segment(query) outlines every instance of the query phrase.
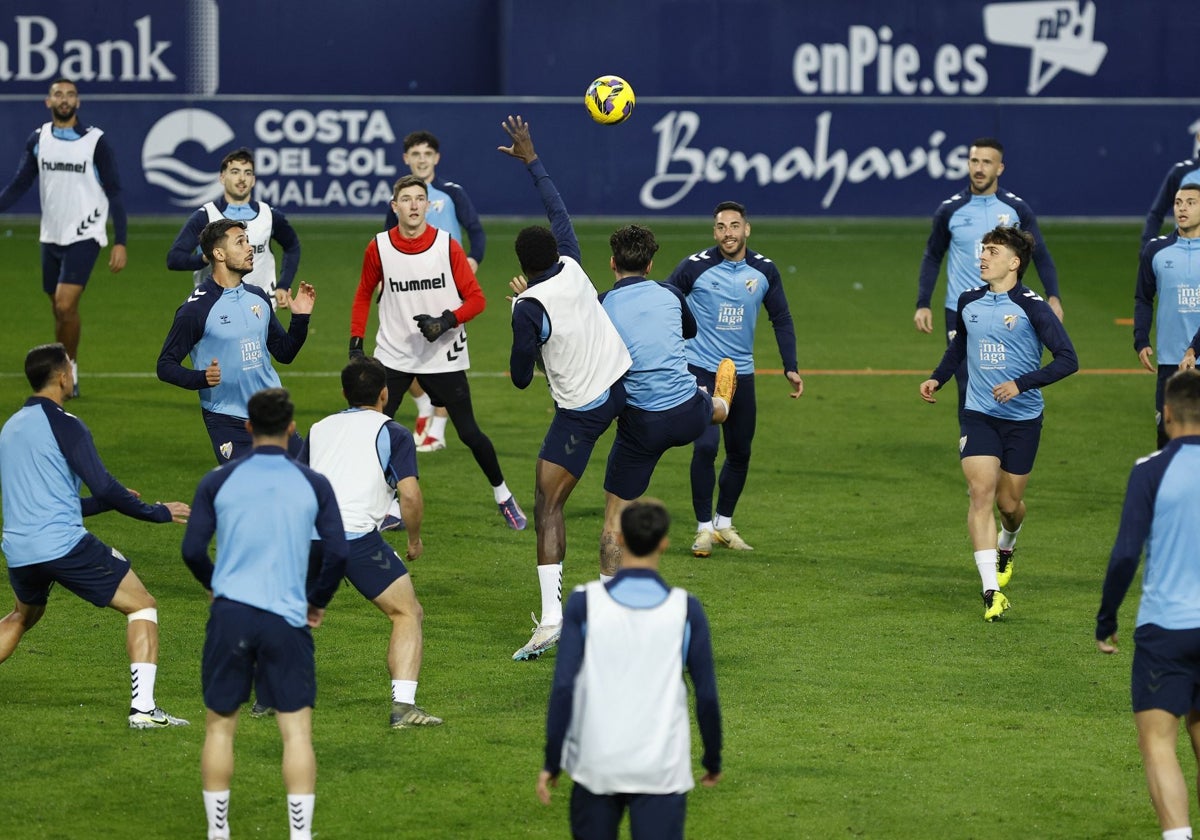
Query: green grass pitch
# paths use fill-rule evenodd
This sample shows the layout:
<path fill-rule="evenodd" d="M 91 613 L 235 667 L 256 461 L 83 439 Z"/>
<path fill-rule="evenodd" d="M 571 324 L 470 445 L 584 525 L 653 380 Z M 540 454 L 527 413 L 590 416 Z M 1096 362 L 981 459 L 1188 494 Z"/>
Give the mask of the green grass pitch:
<path fill-rule="evenodd" d="M 725 726 L 724 780 L 691 795 L 687 834 L 699 838 L 1123 838 L 1156 833 L 1127 704 L 1136 590 L 1122 612 L 1121 655 L 1102 658 L 1092 643 L 1093 620 L 1129 467 L 1153 447 L 1153 376 L 1136 373 L 1129 325 L 1138 249 L 1137 224 L 1047 222 L 1043 229 L 1060 271 L 1068 327 L 1085 370 L 1047 390 L 1047 419 L 1005 619 L 985 625 L 965 526 L 966 496 L 957 460 L 953 386 L 934 407 L 921 403 L 916 388 L 941 357 L 943 340 L 912 329 L 916 279 L 928 221 L 753 221 L 751 246 L 775 259 L 783 275 L 796 325 L 805 396 L 794 402 L 775 373 L 758 378 L 759 422 L 750 477 L 735 522 L 756 551 L 693 559 L 687 450 L 663 459 L 650 490 L 675 514 L 664 576 L 700 595 L 711 618 Z M 534 799 L 552 660 L 512 663 L 538 607 L 533 528 L 519 534 L 506 529 L 474 460 L 452 433 L 446 451 L 421 457 L 426 553 L 411 569 L 427 617 L 419 701 L 447 723 L 434 731 L 389 731 L 385 619 L 348 586 L 335 597 L 317 639 L 319 694 L 314 733 L 320 773 L 314 827 L 321 838 L 546 838 L 566 835 L 568 781 L 547 809 Z M 159 603 L 162 637 L 157 697 L 165 708 L 192 721 L 188 729 L 141 733 L 126 729 L 127 671 L 121 618 L 56 590 L 44 619 L 0 670 L 0 836 L 32 838 L 176 838 L 204 836 L 198 760 L 204 731 L 198 669 L 208 600 L 178 557 L 182 526 L 142 524 L 111 513 L 89 519 L 88 528 L 126 554 Z M 132 223 L 127 270 L 115 277 L 99 265 L 82 302 L 81 398 L 68 407 L 88 423 L 111 472 L 149 499 L 190 501 L 197 480 L 214 465 L 195 395 L 156 381 L 157 350 L 192 279 L 165 270 L 165 253 L 183 217 Z M 476 412 L 495 444 L 508 482 L 532 519 L 534 461 L 553 408 L 542 380 L 520 393 L 505 377 L 509 346 L 507 281 L 517 269 L 510 242 L 524 220 L 490 220 L 488 256 L 479 275 L 490 305 L 469 327 Z M 345 361 L 350 304 L 374 221 L 296 220 L 304 250 L 300 274 L 319 294 L 307 346 L 280 375 L 294 396 L 301 430 L 342 406 L 336 375 Z M 21 362 L 28 347 L 53 339 L 51 315 L 40 285 L 36 223 L 0 219 L 0 413 L 7 418 L 28 395 Z M 275 724 L 242 716 L 231 807 L 234 837 L 286 837 Z M 569 504 L 565 586 L 578 585 L 596 574 L 606 440 Z M 663 278 L 681 257 L 711 244 L 707 219 L 650 222 L 662 245 L 652 276 Z M 606 238 L 617 222 L 593 219 L 578 224 L 587 267 L 600 290 L 611 286 Z M 781 364 L 764 314 L 758 332 L 757 366 L 774 372 Z"/>

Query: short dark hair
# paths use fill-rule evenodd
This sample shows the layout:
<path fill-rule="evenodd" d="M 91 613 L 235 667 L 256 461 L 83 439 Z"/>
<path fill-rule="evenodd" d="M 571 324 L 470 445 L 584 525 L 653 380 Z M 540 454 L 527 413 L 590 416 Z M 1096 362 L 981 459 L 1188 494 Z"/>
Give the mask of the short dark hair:
<path fill-rule="evenodd" d="M 615 267 L 619 271 L 645 273 L 659 248 L 651 229 L 634 224 L 617 229 L 610 237 L 610 245 Z"/>
<path fill-rule="evenodd" d="M 977 138 L 971 142 L 970 147 L 991 148 L 999 152 L 1002 159 L 1004 152 L 1004 148 L 1001 142 L 995 137 L 986 136 Z"/>
<path fill-rule="evenodd" d="M 1190 190 L 1200 191 L 1200 183 L 1191 182 L 1181 184 L 1177 189 L 1177 193 L 1179 191 Z"/>
<path fill-rule="evenodd" d="M 514 243 L 514 249 L 522 270 L 527 277 L 536 276 L 548 270 L 558 261 L 560 256 L 556 240 L 551 230 L 544 226 L 529 226 L 519 232 Z"/>
<path fill-rule="evenodd" d="M 39 392 L 50 382 L 51 378 L 61 371 L 65 367 L 69 367 L 71 361 L 63 343 L 52 343 L 37 346 L 28 351 L 25 360 L 25 374 L 33 391 Z"/>
<path fill-rule="evenodd" d="M 1021 230 L 1014 226 L 998 226 L 982 236 L 981 244 L 998 244 L 1008 247 L 1017 255 L 1020 261 L 1017 273 L 1018 280 L 1022 278 L 1031 261 L 1035 245 L 1033 236 L 1027 231 Z"/>
<path fill-rule="evenodd" d="M 720 202 L 714 209 L 713 214 L 714 220 L 722 211 L 734 211 L 746 218 L 746 210 L 745 206 L 738 202 L 730 200 Z"/>
<path fill-rule="evenodd" d="M 1200 425 L 1200 370 L 1186 369 L 1174 373 L 1166 383 L 1164 393 L 1164 404 L 1170 406 L 1173 419 L 1184 425 Z"/>
<path fill-rule="evenodd" d="M 420 186 L 427 196 L 428 194 L 428 186 L 423 179 L 414 175 L 411 174 L 400 177 L 395 183 L 393 187 L 393 200 L 396 200 L 400 192 L 404 189 L 414 186 Z"/>
<path fill-rule="evenodd" d="M 251 396 L 247 403 L 248 418 L 252 428 L 252 434 L 257 437 L 268 436 L 272 437 L 284 434 L 287 430 L 294 417 L 294 406 L 286 389 L 280 387 L 260 390 Z"/>
<path fill-rule="evenodd" d="M 664 505 L 656 500 L 644 499 L 630 503 L 621 513 L 620 524 L 625 546 L 631 554 L 637 557 L 645 557 L 652 554 L 667 534 L 670 526 L 670 517 Z"/>
<path fill-rule="evenodd" d="M 222 160 L 219 171 L 223 173 L 232 162 L 236 161 L 249 163 L 253 168 L 254 164 L 254 158 L 253 151 L 247 147 L 241 147 L 226 154 Z"/>
<path fill-rule="evenodd" d="M 349 406 L 354 407 L 375 405 L 387 382 L 387 373 L 383 364 L 373 357 L 358 357 L 350 361 L 341 371 L 341 380 L 343 392 Z"/>
<path fill-rule="evenodd" d="M 58 77 L 52 81 L 47 89 L 48 93 L 51 92 L 54 86 L 60 84 L 69 84 L 76 89 L 78 94 L 78 85 L 73 79 L 66 77 Z"/>
<path fill-rule="evenodd" d="M 228 219 L 220 219 L 206 225 L 202 230 L 200 236 L 200 245 L 202 252 L 211 264 L 213 263 L 213 250 L 225 241 L 229 230 L 236 227 L 246 231 L 246 225 L 243 221 Z"/>
<path fill-rule="evenodd" d="M 436 136 L 430 132 L 423 130 L 419 130 L 410 133 L 403 138 L 403 151 L 408 152 L 414 145 L 426 144 L 435 152 L 439 152 L 439 142 Z"/>

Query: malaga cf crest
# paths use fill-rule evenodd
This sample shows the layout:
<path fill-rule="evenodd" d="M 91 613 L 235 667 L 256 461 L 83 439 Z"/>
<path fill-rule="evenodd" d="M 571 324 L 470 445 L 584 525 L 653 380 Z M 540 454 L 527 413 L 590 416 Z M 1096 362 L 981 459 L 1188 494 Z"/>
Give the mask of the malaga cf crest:
<path fill-rule="evenodd" d="M 221 456 L 227 460 L 231 458 L 233 447 L 232 442 L 225 442 L 220 445 L 219 449 Z"/>
<path fill-rule="evenodd" d="M 1005 314 L 1003 318 L 1005 328 L 1011 331 L 1014 328 L 1018 321 L 1018 315 L 1014 314 Z"/>
<path fill-rule="evenodd" d="M 758 283 L 758 278 L 750 278 L 745 281 L 745 287 L 748 293 L 753 294 L 757 287 Z"/>
<path fill-rule="evenodd" d="M 260 304 L 253 304 L 251 307 L 251 311 L 255 316 L 256 318 L 261 319 L 262 311 Z"/>
<path fill-rule="evenodd" d="M 1006 227 L 1012 225 L 1011 218 L 1011 214 L 1007 213 L 1002 213 L 997 215 L 997 222 L 998 226 L 1004 226 Z"/>

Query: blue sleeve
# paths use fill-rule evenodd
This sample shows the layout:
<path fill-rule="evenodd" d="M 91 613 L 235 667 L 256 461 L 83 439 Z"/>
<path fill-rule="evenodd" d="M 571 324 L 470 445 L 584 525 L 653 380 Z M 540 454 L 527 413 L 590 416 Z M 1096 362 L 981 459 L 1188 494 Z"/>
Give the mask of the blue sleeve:
<path fill-rule="evenodd" d="M 526 166 L 542 199 L 560 255 L 570 257 L 578 262 L 582 261 L 581 250 L 573 225 L 562 198 L 540 159 L 537 158 Z"/>
<path fill-rule="evenodd" d="M 388 434 L 390 456 L 383 470 L 387 481 L 393 488 L 406 477 L 418 478 L 418 470 L 415 443 L 411 433 L 404 427 L 394 421 L 390 421 L 381 428 L 380 434 Z"/>
<path fill-rule="evenodd" d="M 966 331 L 963 316 L 964 299 L 968 296 L 964 294 L 959 301 L 957 311 L 955 333 L 954 337 L 948 346 L 939 364 L 930 377 L 939 383 L 939 388 L 945 384 L 954 374 L 966 356 Z"/>
<path fill-rule="evenodd" d="M 539 347 L 544 341 L 542 337 L 543 326 L 549 324 L 545 310 L 540 301 L 533 298 L 519 298 L 512 311 L 512 323 L 513 339 L 510 357 L 510 379 L 518 389 L 528 388 L 534 377 L 534 370 Z"/>
<path fill-rule="evenodd" d="M 181 547 L 182 558 L 195 578 L 200 582 L 205 589 L 211 591 L 214 567 L 208 551 L 212 538 L 216 531 L 215 496 L 220 484 L 232 472 L 226 469 L 222 471 L 210 473 L 203 478 L 198 486 L 191 505 L 191 510 Z"/>
<path fill-rule="evenodd" d="M 206 264 L 199 249 L 200 234 L 207 222 L 207 212 L 202 208 L 193 213 L 187 220 L 169 249 L 166 260 L 167 269 L 176 271 L 200 271 Z"/>
<path fill-rule="evenodd" d="M 582 665 L 584 652 L 584 635 L 587 618 L 586 592 L 577 589 L 569 597 L 565 606 L 562 631 L 556 652 L 555 667 L 550 693 L 546 726 L 546 742 L 543 769 L 556 777 L 561 771 L 561 759 L 564 741 L 570 724 L 576 678 Z"/>
<path fill-rule="evenodd" d="M 768 278 L 768 287 L 763 302 L 774 331 L 778 350 L 785 371 L 798 371 L 795 328 L 786 297 L 781 276 L 773 263 L 767 263 L 765 272 Z"/>
<path fill-rule="evenodd" d="M 461 229 L 466 232 L 470 245 L 470 250 L 467 255 L 478 264 L 482 264 L 486 248 L 486 235 L 479 216 L 471 200 L 461 185 L 451 182 L 443 182 L 439 187 L 450 195 L 455 207 L 455 215 Z"/>
<path fill-rule="evenodd" d="M 310 315 L 300 315 L 293 313 L 288 328 L 286 332 L 277 317 L 272 311 L 268 332 L 267 345 L 272 357 L 283 364 L 290 364 L 294 359 L 305 342 L 308 330 Z"/>
<path fill-rule="evenodd" d="M 701 764 L 711 773 L 721 772 L 722 724 L 713 658 L 710 628 L 706 615 L 698 599 L 692 595 L 688 595 L 687 623 L 690 629 L 690 637 L 685 664 L 694 687 L 697 721 L 704 748 Z"/>
<path fill-rule="evenodd" d="M 1079 368 L 1077 354 L 1063 325 L 1045 301 L 1032 300 L 1026 305 L 1026 310 L 1041 342 L 1053 355 L 1052 361 L 1041 368 L 1016 378 L 1014 382 L 1020 392 L 1043 387 L 1058 381 L 1076 372 Z"/>
<path fill-rule="evenodd" d="M 1174 197 L 1184 176 L 1185 164 L 1181 163 L 1172 167 L 1168 172 L 1158 192 L 1147 213 L 1141 240 L 1143 246 L 1152 239 L 1160 234 L 1164 218 L 1173 211 Z"/>
<path fill-rule="evenodd" d="M 38 141 L 38 131 L 34 130 L 24 149 L 15 174 L 13 178 L 0 194 L 0 212 L 5 211 L 20 199 L 32 186 L 36 180 L 38 173 L 37 159 L 34 151 Z"/>
<path fill-rule="evenodd" d="M 942 263 L 951 241 L 949 228 L 950 204 L 942 204 L 934 214 L 930 235 L 927 240 L 919 272 L 917 308 L 931 308 L 931 301 Z"/>
<path fill-rule="evenodd" d="M 156 372 L 160 380 L 188 390 L 199 390 L 209 387 L 204 370 L 196 370 L 183 366 L 182 361 L 190 355 L 191 351 L 202 337 L 207 310 L 191 307 L 185 304 L 178 309 L 170 330 L 165 340 L 157 361 Z"/>
<path fill-rule="evenodd" d="M 686 297 L 690 292 L 694 284 L 695 277 L 691 273 L 686 270 L 690 263 L 690 260 L 684 258 L 676 267 L 666 279 L 664 283 L 678 289 Z"/>
<path fill-rule="evenodd" d="M 1118 533 L 1111 554 L 1103 586 L 1101 603 L 1096 618 L 1095 639 L 1106 640 L 1117 631 L 1117 617 L 1119 608 L 1135 576 L 1153 520 L 1154 500 L 1159 482 L 1169 461 L 1160 454 L 1134 466 L 1128 481 Z"/>
<path fill-rule="evenodd" d="M 271 238 L 280 244 L 283 253 L 277 287 L 286 290 L 291 288 L 300 263 L 301 253 L 301 246 L 299 238 L 294 229 L 281 211 L 272 207 L 272 214 L 273 224 Z"/>
<path fill-rule="evenodd" d="M 96 449 L 90 432 L 81 421 L 64 413 L 47 414 L 56 441 L 69 467 L 86 484 L 93 495 L 93 500 L 83 500 L 80 505 L 85 516 L 109 510 L 115 510 L 127 516 L 144 521 L 162 523 L 171 521 L 170 511 L 162 504 L 151 505 L 144 503 L 107 471 Z"/>
<path fill-rule="evenodd" d="M 1020 207 L 1021 227 L 1034 237 L 1035 245 L 1032 258 L 1047 297 L 1061 297 L 1058 280 L 1057 270 L 1041 232 L 1035 215 L 1027 204 L 1022 203 Z"/>
<path fill-rule="evenodd" d="M 1191 342 L 1188 349 L 1191 349 L 1195 355 L 1200 356 L 1200 330 L 1198 330 Z"/>
<path fill-rule="evenodd" d="M 342 520 L 332 486 L 325 477 L 307 469 L 306 474 L 318 498 L 318 514 L 315 524 L 322 546 L 323 562 L 319 573 L 308 589 L 308 602 L 319 609 L 326 607 L 336 592 L 344 574 L 349 551 Z"/>
<path fill-rule="evenodd" d="M 102 135 L 97 142 L 94 154 L 96 171 L 109 202 L 109 214 L 113 222 L 114 234 L 114 244 L 125 245 L 127 241 L 127 216 L 123 201 L 123 196 L 115 157 L 106 135 Z"/>
<path fill-rule="evenodd" d="M 1157 292 L 1157 280 L 1153 266 L 1153 260 L 1159 249 L 1149 242 L 1141 251 L 1134 300 L 1134 350 L 1140 353 L 1142 349 L 1150 346 L 1150 333 L 1153 319 L 1154 303 Z"/>

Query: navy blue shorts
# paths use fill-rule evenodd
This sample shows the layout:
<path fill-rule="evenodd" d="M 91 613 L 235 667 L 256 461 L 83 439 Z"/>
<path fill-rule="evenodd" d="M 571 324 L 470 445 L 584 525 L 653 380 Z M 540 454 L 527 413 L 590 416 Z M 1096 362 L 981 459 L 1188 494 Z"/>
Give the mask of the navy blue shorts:
<path fill-rule="evenodd" d="M 998 418 L 977 411 L 963 410 L 960 414 L 960 458 L 972 456 L 993 456 L 999 458 L 1002 470 L 1013 475 L 1027 475 L 1032 471 L 1039 445 L 1042 426 L 1042 416 L 1029 420 L 1010 420 Z"/>
<path fill-rule="evenodd" d="M 1136 712 L 1154 709 L 1163 710 L 1180 717 L 1192 710 L 1200 710 L 1200 629 L 1168 630 L 1153 624 L 1137 626 L 1134 635 L 1135 649 L 1132 662 L 1131 685 L 1132 709 Z"/>
<path fill-rule="evenodd" d="M 252 685 L 258 701 L 283 713 L 295 712 L 315 705 L 316 693 L 314 646 L 310 627 L 295 628 L 275 613 L 223 598 L 217 598 L 211 605 L 202 658 L 202 685 L 205 706 L 219 714 L 231 714 L 250 698 Z"/>
<path fill-rule="evenodd" d="M 618 418 L 617 432 L 608 460 L 604 489 L 622 499 L 631 500 L 640 497 L 648 487 L 656 464 L 668 449 L 691 444 L 699 438 L 712 423 L 712 399 L 707 393 L 698 389 L 692 397 L 680 405 L 663 411 L 647 411 L 627 405 Z"/>
<path fill-rule="evenodd" d="M 241 458 L 250 453 L 253 448 L 252 436 L 246 428 L 245 419 L 202 409 L 203 418 L 218 465 Z M 293 433 L 288 443 L 288 454 L 293 458 L 298 456 L 303 446 L 303 440 L 298 433 Z"/>
<path fill-rule="evenodd" d="M 397 580 L 409 573 L 402 559 L 384 539 L 378 530 L 349 542 L 349 555 L 346 567 L 345 576 L 364 597 L 372 601 L 380 595 Z"/>
<path fill-rule="evenodd" d="M 597 440 L 608 429 L 612 422 L 625 408 L 626 395 L 623 384 L 619 380 L 610 387 L 608 399 L 602 404 L 587 410 L 576 410 L 557 408 L 538 455 L 539 459 L 561 466 L 577 479 L 583 475 Z"/>
<path fill-rule="evenodd" d="M 616 840 L 624 811 L 628 809 L 630 817 L 630 835 L 636 840 L 651 838 L 658 840 L 683 840 L 686 815 L 686 793 L 662 794 L 633 793 L 595 794 L 580 784 L 574 782 L 570 803 L 570 823 L 573 839 L 578 840 Z"/>
<path fill-rule="evenodd" d="M 8 569 L 9 579 L 17 600 L 29 605 L 45 606 L 52 585 L 57 582 L 69 591 L 98 607 L 105 607 L 110 604 L 121 582 L 130 569 L 130 563 L 115 549 L 110 547 L 88 532 L 67 555 L 56 560 Z"/>
<path fill-rule="evenodd" d="M 59 284 L 86 286 L 101 249 L 99 243 L 92 238 L 64 246 L 50 243 L 41 243 L 43 288 L 47 294 L 53 295 Z"/>

